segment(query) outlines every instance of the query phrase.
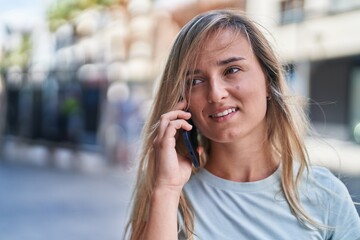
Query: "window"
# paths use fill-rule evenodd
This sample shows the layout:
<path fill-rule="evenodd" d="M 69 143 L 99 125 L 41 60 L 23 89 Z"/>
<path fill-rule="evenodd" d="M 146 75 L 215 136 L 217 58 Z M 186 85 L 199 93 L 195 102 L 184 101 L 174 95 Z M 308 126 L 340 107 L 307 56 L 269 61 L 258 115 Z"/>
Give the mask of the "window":
<path fill-rule="evenodd" d="M 280 18 L 280 24 L 285 24 L 301 22 L 303 20 L 304 16 L 304 0 L 283 0 L 281 1 L 280 2 L 280 9 L 281 13 Z"/>

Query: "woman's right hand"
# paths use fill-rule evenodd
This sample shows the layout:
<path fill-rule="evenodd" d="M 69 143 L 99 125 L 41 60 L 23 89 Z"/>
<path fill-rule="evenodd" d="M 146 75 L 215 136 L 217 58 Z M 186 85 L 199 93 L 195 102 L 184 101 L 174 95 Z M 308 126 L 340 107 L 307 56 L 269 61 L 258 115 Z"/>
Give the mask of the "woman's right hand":
<path fill-rule="evenodd" d="M 187 104 L 185 99 L 177 104 L 173 110 L 162 115 L 159 122 L 157 133 L 153 143 L 155 154 L 156 173 L 155 188 L 160 189 L 158 188 L 176 191 L 179 195 L 183 187 L 190 177 L 192 168 L 191 161 L 178 154 L 175 148 L 176 144 L 176 133 L 181 129 L 188 131 L 192 129 L 192 127 L 186 120 L 190 119 L 191 115 L 190 113 L 183 110 Z"/>

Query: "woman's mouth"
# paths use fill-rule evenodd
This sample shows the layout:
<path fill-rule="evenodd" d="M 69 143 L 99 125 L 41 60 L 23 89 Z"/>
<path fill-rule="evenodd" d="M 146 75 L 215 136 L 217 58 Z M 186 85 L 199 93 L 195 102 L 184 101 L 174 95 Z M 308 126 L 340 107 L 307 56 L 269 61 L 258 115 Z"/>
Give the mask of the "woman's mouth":
<path fill-rule="evenodd" d="M 224 110 L 224 111 L 213 114 L 210 115 L 211 118 L 217 118 L 224 117 L 238 110 L 238 108 L 231 108 Z"/>

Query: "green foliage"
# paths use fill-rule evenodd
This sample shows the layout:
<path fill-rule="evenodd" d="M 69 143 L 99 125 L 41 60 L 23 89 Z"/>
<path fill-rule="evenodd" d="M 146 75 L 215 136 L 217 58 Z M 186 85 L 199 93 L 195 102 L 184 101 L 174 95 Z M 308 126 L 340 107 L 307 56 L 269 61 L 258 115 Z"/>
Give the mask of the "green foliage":
<path fill-rule="evenodd" d="M 75 17 L 82 11 L 90 8 L 99 7 L 108 7 L 117 3 L 117 0 L 57 0 L 47 11 L 47 18 L 49 25 L 50 31 L 54 31 L 60 26 L 64 23 L 70 21 Z"/>
<path fill-rule="evenodd" d="M 31 37 L 30 33 L 26 32 L 23 32 L 21 36 L 21 42 L 18 47 L 9 52 L 5 52 L 3 57 L 0 62 L 0 72 L 3 73 L 3 71 L 9 67 L 14 65 L 19 66 L 24 69 L 25 68 L 26 68 L 29 62 L 29 58 L 32 50 L 32 46 Z"/>

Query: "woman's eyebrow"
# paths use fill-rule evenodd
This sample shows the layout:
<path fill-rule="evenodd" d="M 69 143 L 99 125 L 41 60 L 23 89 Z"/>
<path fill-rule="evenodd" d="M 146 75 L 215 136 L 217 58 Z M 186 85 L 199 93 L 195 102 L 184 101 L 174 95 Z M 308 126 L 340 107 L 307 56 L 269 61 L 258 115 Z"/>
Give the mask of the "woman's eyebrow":
<path fill-rule="evenodd" d="M 232 57 L 222 60 L 217 61 L 217 65 L 225 65 L 230 63 L 233 62 L 241 60 L 247 60 L 243 57 Z"/>
<path fill-rule="evenodd" d="M 234 62 L 242 60 L 246 60 L 246 58 L 242 57 L 229 57 L 229 58 L 222 60 L 217 61 L 216 64 L 220 66 L 228 64 L 232 62 Z M 195 70 L 191 71 L 190 70 L 186 72 L 186 76 L 192 75 L 201 74 L 202 71 L 199 69 L 193 69 Z"/>
<path fill-rule="evenodd" d="M 200 74 L 201 72 L 201 70 L 200 69 L 196 69 L 192 71 L 190 71 L 190 70 L 186 72 L 186 76 Z"/>

